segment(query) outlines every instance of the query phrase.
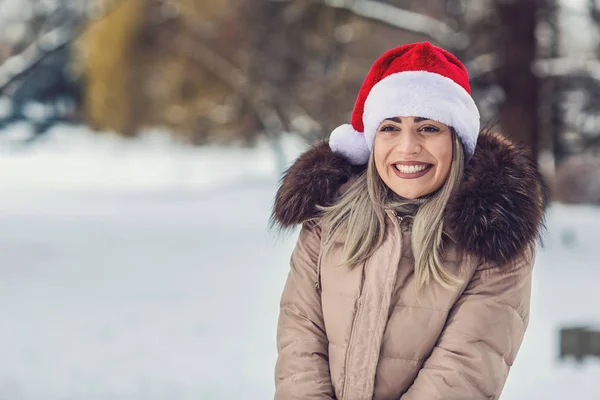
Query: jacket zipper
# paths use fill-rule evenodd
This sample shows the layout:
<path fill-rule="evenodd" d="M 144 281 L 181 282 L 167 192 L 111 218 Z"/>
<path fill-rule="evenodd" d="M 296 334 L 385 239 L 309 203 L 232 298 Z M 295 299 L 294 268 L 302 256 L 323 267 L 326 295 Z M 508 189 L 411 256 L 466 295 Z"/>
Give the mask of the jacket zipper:
<path fill-rule="evenodd" d="M 354 343 L 354 338 L 356 329 L 356 325 L 358 320 L 362 313 L 363 309 L 363 294 L 364 286 L 366 278 L 366 273 L 367 261 L 365 261 L 363 265 L 363 272 L 361 280 L 361 284 L 359 290 L 359 296 L 357 300 L 357 309 L 356 314 L 353 320 L 349 340 L 349 344 L 346 355 L 344 374 L 345 374 L 344 387 L 343 391 L 342 396 L 346 397 L 348 387 L 349 383 L 348 374 L 348 367 L 350 364 L 352 354 L 352 350 Z"/>
<path fill-rule="evenodd" d="M 352 359 L 352 350 L 354 346 L 354 338 L 356 329 L 356 325 L 364 309 L 363 304 L 363 298 L 364 284 L 366 279 L 367 267 L 368 259 L 364 264 L 363 269 L 363 273 L 359 290 L 359 297 L 357 300 L 357 311 L 354 319 L 353 320 L 349 339 L 349 343 L 346 355 L 345 365 L 344 372 L 344 385 L 342 395 L 345 399 L 346 397 L 349 384 L 348 368 Z M 401 224 L 403 220 L 404 216 L 396 215 L 398 222 L 399 233 L 401 238 L 402 233 L 401 228 Z"/>

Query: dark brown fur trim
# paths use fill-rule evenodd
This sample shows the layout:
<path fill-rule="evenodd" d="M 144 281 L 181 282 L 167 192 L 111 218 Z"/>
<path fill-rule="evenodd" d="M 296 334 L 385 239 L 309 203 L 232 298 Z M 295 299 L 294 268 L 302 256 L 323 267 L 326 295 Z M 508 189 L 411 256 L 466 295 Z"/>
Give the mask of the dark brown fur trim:
<path fill-rule="evenodd" d="M 327 142 L 323 141 L 318 143 L 298 158 L 294 163 L 284 174 L 280 182 L 280 186 L 277 192 L 271 218 L 272 223 L 282 228 L 288 228 L 318 215 L 316 205 L 327 205 L 334 201 L 337 190 L 352 176 L 352 167 L 343 156 L 332 151 Z"/>
<path fill-rule="evenodd" d="M 514 259 L 528 246 L 538 239 L 543 228 L 544 214 L 547 198 L 547 189 L 534 161 L 530 158 L 527 151 L 498 134 L 486 133 L 480 135 L 474 155 L 465 167 L 464 179 L 457 192 L 450 200 L 446 208 L 445 224 L 450 230 L 454 239 L 466 252 L 476 255 L 485 261 L 504 263 Z"/>

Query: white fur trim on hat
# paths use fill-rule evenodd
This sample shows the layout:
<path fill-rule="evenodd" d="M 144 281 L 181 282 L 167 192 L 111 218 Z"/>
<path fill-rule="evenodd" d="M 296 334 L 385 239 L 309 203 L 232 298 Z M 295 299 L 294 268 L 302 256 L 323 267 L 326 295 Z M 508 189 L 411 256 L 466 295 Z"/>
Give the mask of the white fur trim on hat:
<path fill-rule="evenodd" d="M 370 148 L 368 147 L 363 134 L 357 131 L 349 124 L 345 124 L 338 127 L 331 133 L 329 141 L 330 148 L 335 152 L 340 153 L 346 157 L 352 165 L 363 165 L 367 163 L 370 155 Z"/>
<path fill-rule="evenodd" d="M 467 159 L 473 154 L 476 145 L 480 127 L 480 116 L 476 104 L 468 92 L 454 81 L 441 75 L 425 71 L 406 71 L 389 75 L 377 83 L 370 92 L 366 100 L 363 113 L 364 135 L 369 151 L 371 150 L 377 129 L 386 118 L 397 117 L 423 117 L 443 123 L 454 128 L 463 144 Z"/>

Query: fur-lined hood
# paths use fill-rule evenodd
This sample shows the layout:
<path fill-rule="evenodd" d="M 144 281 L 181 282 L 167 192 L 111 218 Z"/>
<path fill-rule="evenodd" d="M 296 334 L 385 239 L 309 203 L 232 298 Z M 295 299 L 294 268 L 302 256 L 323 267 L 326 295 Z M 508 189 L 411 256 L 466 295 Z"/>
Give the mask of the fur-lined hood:
<path fill-rule="evenodd" d="M 539 238 L 543 227 L 547 193 L 547 189 L 534 161 L 528 156 L 526 151 L 498 134 L 484 132 L 479 135 L 475 153 L 465 166 L 463 182 L 450 200 L 445 211 L 445 225 L 463 250 L 486 261 L 503 263 L 511 260 Z M 282 227 L 291 227 L 308 219 L 318 216 L 316 205 L 325 205 L 334 202 L 341 186 L 353 176 L 364 170 L 365 166 L 354 167 L 344 157 L 331 151 L 327 142 L 321 142 L 302 154 L 285 173 L 276 196 L 272 217 L 273 221 Z"/>

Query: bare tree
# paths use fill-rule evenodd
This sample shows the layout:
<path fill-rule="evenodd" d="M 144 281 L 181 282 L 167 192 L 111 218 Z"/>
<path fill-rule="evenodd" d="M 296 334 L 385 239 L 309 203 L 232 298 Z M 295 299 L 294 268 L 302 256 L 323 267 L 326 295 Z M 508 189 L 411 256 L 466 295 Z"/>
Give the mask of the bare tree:
<path fill-rule="evenodd" d="M 539 101 L 538 96 L 539 88 L 538 79 L 533 72 L 533 67 L 536 56 L 537 44 L 535 32 L 539 7 L 539 0 L 521 0 L 519 1 L 496 1 L 496 9 L 499 17 L 500 31 L 498 46 L 499 50 L 499 57 L 503 61 L 498 71 L 499 82 L 505 93 L 505 98 L 500 108 L 500 116 L 503 129 L 515 139 L 529 147 L 533 157 L 537 160 L 538 150 L 539 124 Z"/>

